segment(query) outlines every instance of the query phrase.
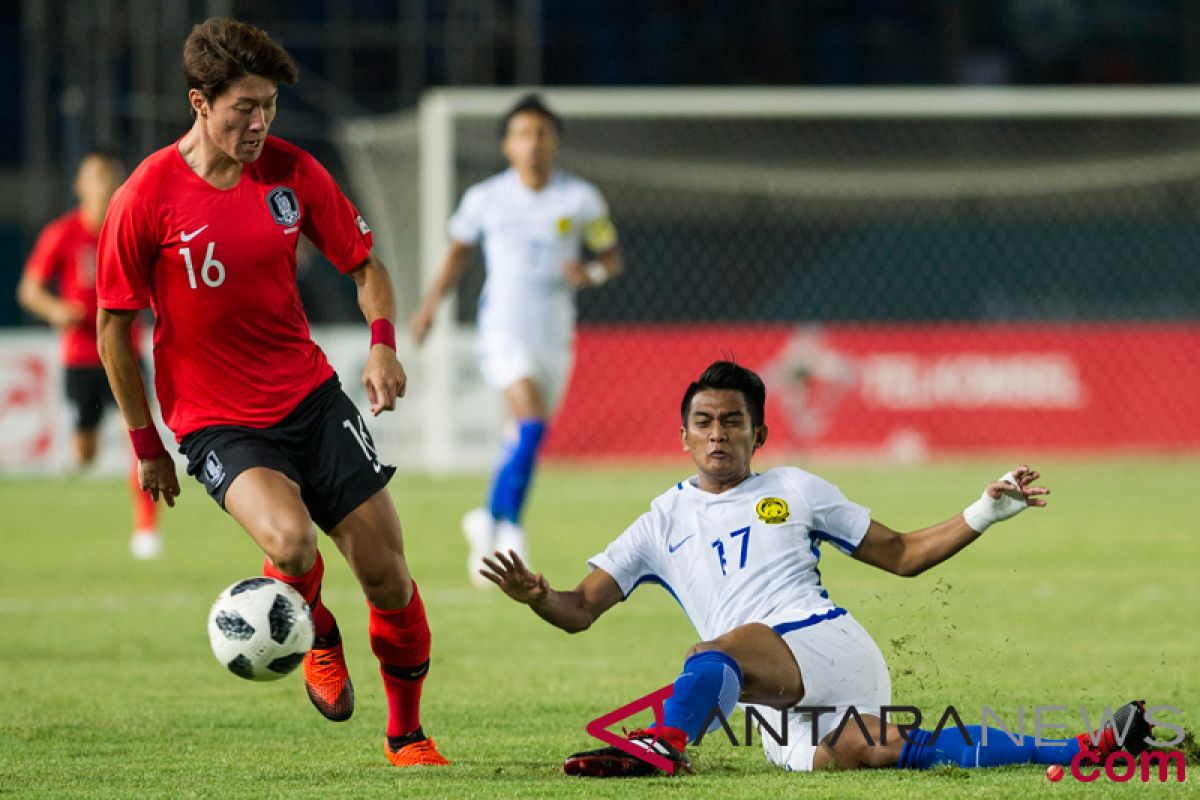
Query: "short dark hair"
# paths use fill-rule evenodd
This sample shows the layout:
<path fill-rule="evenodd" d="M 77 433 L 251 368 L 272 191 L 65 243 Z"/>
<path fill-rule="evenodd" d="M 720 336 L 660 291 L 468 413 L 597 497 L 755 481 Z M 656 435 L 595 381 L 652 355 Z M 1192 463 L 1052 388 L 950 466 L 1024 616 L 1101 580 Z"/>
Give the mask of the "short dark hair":
<path fill-rule="evenodd" d="M 740 391 L 743 396 L 750 415 L 752 426 L 759 427 L 765 423 L 765 400 L 766 392 L 764 383 L 756 373 L 732 361 L 718 360 L 709 365 L 699 377 L 688 386 L 681 404 L 681 418 L 683 426 L 687 427 L 687 419 L 692 399 L 697 392 L 711 389 Z"/>
<path fill-rule="evenodd" d="M 507 136 L 508 127 L 512 119 L 519 114 L 528 112 L 537 113 L 552 123 L 557 133 L 561 136 L 563 131 L 563 124 L 561 118 L 547 106 L 541 96 L 536 93 L 530 93 L 519 98 L 516 102 L 505 114 L 499 122 L 499 135 L 502 140 Z"/>
<path fill-rule="evenodd" d="M 280 84 L 295 84 L 299 75 L 296 63 L 283 47 L 261 29 L 247 23 L 225 17 L 214 17 L 194 26 L 184 45 L 183 54 L 183 69 L 188 88 L 199 90 L 210 104 L 227 89 L 231 83 L 250 75 L 258 76 Z"/>

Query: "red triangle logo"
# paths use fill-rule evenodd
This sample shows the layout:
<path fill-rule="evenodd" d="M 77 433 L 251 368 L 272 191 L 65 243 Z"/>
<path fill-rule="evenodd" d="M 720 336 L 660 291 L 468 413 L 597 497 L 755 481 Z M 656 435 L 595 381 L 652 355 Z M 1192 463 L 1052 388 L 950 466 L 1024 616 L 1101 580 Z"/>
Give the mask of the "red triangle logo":
<path fill-rule="evenodd" d="M 608 726 L 630 717 L 647 708 L 653 707 L 656 727 L 662 727 L 664 718 L 664 702 L 673 695 L 673 683 L 667 685 L 591 721 L 586 725 L 586 733 L 673 776 L 676 766 L 672 761 L 650 750 L 637 746 L 626 738 L 607 730 Z"/>

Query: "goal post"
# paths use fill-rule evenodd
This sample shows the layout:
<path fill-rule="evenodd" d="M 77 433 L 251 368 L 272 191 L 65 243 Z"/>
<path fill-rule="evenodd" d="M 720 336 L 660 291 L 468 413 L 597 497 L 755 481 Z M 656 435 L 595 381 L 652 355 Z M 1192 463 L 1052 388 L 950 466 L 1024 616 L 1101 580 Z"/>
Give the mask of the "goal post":
<path fill-rule="evenodd" d="M 595 183 L 607 197 L 626 252 L 628 273 L 607 287 L 582 294 L 576 375 L 548 444 L 550 457 L 633 458 L 670 454 L 675 397 L 704 364 L 727 351 L 768 378 L 775 456 L 801 451 L 916 457 L 942 453 L 1043 449 L 1074 451 L 1200 448 L 1200 418 L 1177 399 L 1200 389 L 1199 368 L 1183 354 L 1196 344 L 1200 300 L 1200 198 L 1200 90 L 1187 88 L 985 89 L 550 89 L 538 90 L 566 123 L 558 165 Z M 502 169 L 496 121 L 526 89 L 440 89 L 425 94 L 415 115 L 349 121 L 339 139 L 351 170 L 351 191 L 377 229 L 404 251 L 393 264 L 420 265 L 420 283 L 398 274 L 401 316 L 408 317 L 437 272 L 447 244 L 446 222 L 467 186 Z M 482 274 L 477 264 L 455 301 L 444 303 L 427 345 L 408 362 L 414 415 L 406 424 L 419 432 L 419 467 L 439 471 L 484 469 L 495 455 L 502 402 L 483 385 L 472 356 L 474 306 Z M 1039 433 L 988 434 L 987 414 L 1025 412 Z M 1150 408 L 1149 420 L 1133 421 L 1116 408 L 1124 401 Z M 640 413 L 637 425 L 603 420 L 603 405 L 619 416 Z"/>

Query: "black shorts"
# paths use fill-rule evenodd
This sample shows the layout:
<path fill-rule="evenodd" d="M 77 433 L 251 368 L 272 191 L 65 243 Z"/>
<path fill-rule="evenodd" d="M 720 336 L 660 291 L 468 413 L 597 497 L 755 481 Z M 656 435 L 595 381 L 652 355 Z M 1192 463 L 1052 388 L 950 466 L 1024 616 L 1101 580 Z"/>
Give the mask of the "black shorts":
<path fill-rule="evenodd" d="M 68 366 L 64 369 L 65 385 L 65 393 L 72 419 L 73 428 L 78 431 L 86 431 L 94 429 L 98 426 L 102 418 L 104 406 L 115 406 L 115 400 L 103 367 L 95 366 L 76 367 Z"/>
<path fill-rule="evenodd" d="M 379 463 L 374 443 L 357 408 L 343 391 L 336 375 L 305 397 L 289 415 L 274 425 L 263 429 L 232 425 L 209 426 L 187 434 L 179 447 L 188 460 L 187 472 L 200 481 L 223 509 L 227 487 L 244 470 L 263 466 L 281 472 L 300 486 L 302 498 L 314 522 L 327 533 L 357 507 L 388 484 L 396 468 Z"/>

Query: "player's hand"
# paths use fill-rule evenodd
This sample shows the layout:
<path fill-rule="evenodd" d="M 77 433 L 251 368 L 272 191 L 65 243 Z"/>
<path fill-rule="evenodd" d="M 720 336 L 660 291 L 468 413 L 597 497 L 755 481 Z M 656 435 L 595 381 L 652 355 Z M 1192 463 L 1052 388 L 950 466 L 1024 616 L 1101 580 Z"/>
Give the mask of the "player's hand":
<path fill-rule="evenodd" d="M 549 591 L 549 584 L 541 573 L 532 574 L 515 552 L 511 550 L 506 554 L 496 551 L 491 558 L 486 557 L 482 559 L 487 568 L 478 570 L 481 575 L 497 585 L 504 593 L 515 601 L 529 605 L 535 604 L 546 596 Z"/>
<path fill-rule="evenodd" d="M 566 281 L 573 288 L 578 290 L 592 287 L 592 282 L 586 270 L 586 264 L 582 261 L 577 259 L 566 262 L 563 266 L 563 270 Z"/>
<path fill-rule="evenodd" d="M 997 480 L 989 484 L 985 493 L 994 500 L 1000 500 L 1002 495 L 1024 502 L 1026 506 L 1045 507 L 1047 501 L 1040 496 L 1049 494 L 1050 490 L 1045 487 L 1032 485 L 1040 477 L 1040 473 L 1026 465 L 1022 465 L 1015 468 Z"/>
<path fill-rule="evenodd" d="M 174 498 L 180 494 L 180 487 L 177 479 L 174 461 L 169 454 L 164 454 L 153 460 L 138 460 L 138 478 L 141 489 L 149 492 L 153 500 L 157 502 L 161 496 L 169 507 L 174 507 Z"/>
<path fill-rule="evenodd" d="M 53 308 L 49 321 L 52 326 L 59 329 L 63 329 L 75 326 L 83 322 L 86 317 L 86 310 L 82 304 L 74 301 L 60 301 Z"/>
<path fill-rule="evenodd" d="M 1044 507 L 1047 501 L 1042 496 L 1050 493 L 1048 488 L 1033 485 L 1041 474 L 1025 465 L 1021 465 L 990 483 L 977 501 L 963 511 L 963 517 L 968 526 L 977 532 L 982 533 L 993 524 L 1009 519 L 1029 507 Z"/>
<path fill-rule="evenodd" d="M 409 324 L 410 334 L 413 340 L 418 346 L 422 344 L 432 326 L 436 308 L 431 308 L 423 304 L 414 315 Z"/>
<path fill-rule="evenodd" d="M 397 399 L 405 395 L 407 377 L 404 369 L 398 360 L 395 352 L 385 344 L 372 345 L 363 374 L 362 380 L 374 417 L 386 410 L 394 410 Z"/>

